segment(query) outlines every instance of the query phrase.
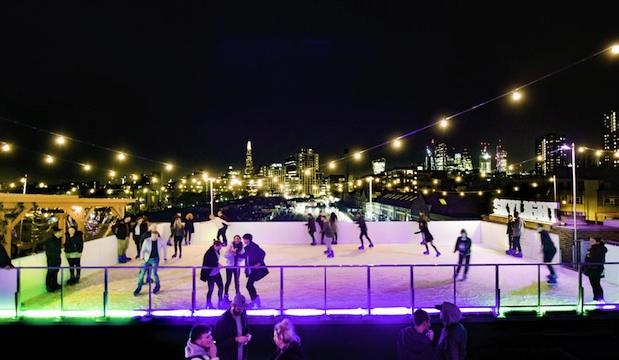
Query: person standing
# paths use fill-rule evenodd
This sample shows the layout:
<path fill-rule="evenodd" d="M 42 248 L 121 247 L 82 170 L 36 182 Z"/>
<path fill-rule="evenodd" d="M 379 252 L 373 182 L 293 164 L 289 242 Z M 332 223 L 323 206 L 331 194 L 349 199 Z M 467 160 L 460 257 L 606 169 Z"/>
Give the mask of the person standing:
<path fill-rule="evenodd" d="M 218 229 L 217 234 L 217 239 L 221 241 L 222 241 L 224 247 L 226 247 L 228 243 L 227 241 L 226 232 L 230 224 L 229 223 L 229 219 L 224 215 L 222 210 L 218 210 L 216 224 Z"/>
<path fill-rule="evenodd" d="M 246 298 L 242 295 L 236 295 L 229 309 L 222 314 L 215 325 L 214 335 L 218 348 L 220 360 L 247 360 L 247 345 L 251 340 L 252 336 L 249 332 L 248 328 L 247 317 L 245 310 L 246 306 Z"/>
<path fill-rule="evenodd" d="M 200 275 L 200 279 L 208 284 L 208 291 L 206 297 L 206 309 L 213 309 L 214 307 L 211 301 L 212 294 L 214 290 L 214 285 L 217 284 L 218 290 L 218 308 L 221 308 L 222 304 L 223 284 L 222 278 L 220 272 L 220 268 L 221 266 L 219 262 L 220 255 L 220 251 L 222 247 L 222 243 L 218 240 L 214 240 L 212 246 L 205 252 L 203 259 L 202 267 Z"/>
<path fill-rule="evenodd" d="M 191 330 L 185 349 L 185 360 L 215 360 L 219 359 L 217 356 L 217 348 L 213 340 L 211 327 L 207 325 L 194 325 Z"/>
<path fill-rule="evenodd" d="M 364 242 L 363 237 L 364 235 L 367 239 L 369 243 L 369 247 L 373 249 L 374 246 L 371 240 L 368 235 L 368 230 L 367 225 L 364 218 L 364 214 L 360 211 L 358 212 L 357 213 L 357 217 L 356 221 L 359 227 L 360 231 L 360 235 L 359 237 L 361 244 L 358 248 L 359 250 L 363 250 L 364 248 Z"/>
<path fill-rule="evenodd" d="M 309 244 L 315 247 L 316 243 L 314 235 L 316 231 L 316 224 L 312 214 L 308 212 L 308 220 L 306 224 L 305 225 L 312 240 L 311 244 Z"/>
<path fill-rule="evenodd" d="M 193 218 L 194 218 L 192 213 L 188 213 L 185 218 L 185 235 L 184 233 L 185 239 L 185 245 L 187 245 L 191 244 L 191 239 L 192 235 L 195 231 L 194 222 Z"/>
<path fill-rule="evenodd" d="M 251 307 L 255 309 L 259 308 L 261 304 L 260 298 L 257 293 L 254 284 L 263 278 L 268 275 L 269 271 L 264 261 L 266 254 L 253 240 L 253 236 L 247 232 L 242 238 L 244 245 L 244 253 L 240 257 L 244 258 L 246 263 L 245 272 L 248 279 L 246 287 L 250 295 L 251 301 Z M 253 268 L 258 266 L 262 266 L 259 268 Z"/>
<path fill-rule="evenodd" d="M 243 244 L 240 235 L 235 235 L 232 242 L 225 253 L 226 263 L 226 280 L 224 288 L 224 303 L 228 304 L 230 303 L 229 296 L 229 287 L 233 277 L 234 279 L 235 293 L 236 295 L 240 294 L 239 275 L 240 277 L 240 267 L 244 266 L 243 260 L 239 257 L 243 252 Z"/>
<path fill-rule="evenodd" d="M 275 360 L 303 360 L 304 357 L 301 348 L 300 339 L 296 332 L 293 323 L 288 319 L 286 318 L 275 324 L 273 339 L 277 349 Z"/>
<path fill-rule="evenodd" d="M 132 238 L 136 246 L 137 254 L 135 258 L 138 259 L 140 255 L 141 246 L 143 241 L 142 236 L 144 234 L 148 231 L 148 224 L 146 216 L 141 216 L 137 218 L 136 222 L 131 231 Z"/>
<path fill-rule="evenodd" d="M 128 241 L 130 234 L 130 224 L 131 219 L 128 215 L 124 219 L 120 219 L 116 222 L 114 231 L 117 239 L 117 247 L 118 263 L 125 263 L 131 260 L 126 256 L 126 251 L 128 247 Z"/>
<path fill-rule="evenodd" d="M 464 270 L 462 278 L 458 281 L 466 281 L 469 268 L 471 253 L 472 242 L 467 233 L 465 229 L 462 229 L 459 237 L 457 238 L 455 246 L 454 251 L 459 253 L 458 265 L 455 272 L 454 277 L 455 279 L 459 274 L 462 266 L 464 263 Z"/>
<path fill-rule="evenodd" d="M 333 212 L 330 214 L 330 218 L 329 220 L 334 237 L 333 245 L 337 245 L 338 241 L 338 220 L 337 216 L 335 212 Z"/>
<path fill-rule="evenodd" d="M 552 265 L 550 265 L 557 251 L 557 250 L 549 235 L 548 231 L 546 231 L 542 225 L 538 225 L 537 231 L 540 235 L 541 242 L 543 255 L 543 260 L 547 265 L 549 272 L 547 283 L 551 284 L 555 284 L 557 281 L 557 276 Z"/>
<path fill-rule="evenodd" d="M 65 254 L 68 264 L 69 264 L 70 278 L 67 282 L 68 285 L 73 285 L 79 283 L 81 272 L 81 266 L 80 262 L 83 249 L 83 233 L 74 226 L 68 228 L 68 235 L 64 246 Z"/>
<path fill-rule="evenodd" d="M 403 329 L 400 331 L 397 343 L 398 360 L 440 360 L 432 343 L 434 338 L 434 334 L 432 330 L 428 313 L 421 309 L 417 309 L 413 315 L 413 325 Z"/>
<path fill-rule="evenodd" d="M 448 302 L 444 302 L 440 307 L 440 317 L 444 326 L 441 333 L 437 347 L 437 351 L 441 359 L 454 360 L 466 360 L 467 332 L 463 325 L 460 323 L 461 315 L 460 309 L 454 304 Z"/>
<path fill-rule="evenodd" d="M 506 250 L 506 254 L 511 255 L 514 253 L 513 235 L 514 231 L 514 221 L 512 215 L 508 215 L 506 233 L 508 237 L 508 250 Z"/>
<path fill-rule="evenodd" d="M 145 261 L 139 275 L 136 289 L 134 291 L 134 296 L 138 296 L 140 294 L 146 272 L 148 272 L 150 277 L 151 270 L 155 283 L 155 287 L 152 293 L 157 294 L 160 290 L 160 280 L 157 271 L 161 255 L 163 255 L 165 261 L 167 261 L 167 249 L 166 245 L 162 239 L 156 229 L 156 225 L 152 224 L 149 229 L 150 235 L 149 237 L 145 239 L 141 247 L 140 258 Z"/>
<path fill-rule="evenodd" d="M 334 257 L 334 253 L 332 249 L 332 244 L 334 235 L 332 230 L 330 221 L 327 221 L 324 215 L 319 216 L 323 219 L 322 224 L 321 234 L 323 238 L 326 237 L 326 251 L 324 252 L 327 256 L 328 258 L 332 258 Z"/>
<path fill-rule="evenodd" d="M 607 250 L 604 243 L 600 237 L 589 237 L 590 247 L 585 258 L 585 263 L 583 266 L 583 272 L 589 279 L 592 288 L 593 296 L 593 300 L 599 303 L 605 303 L 603 289 L 601 285 L 601 278 L 604 277 L 604 269 L 605 257 Z"/>
<path fill-rule="evenodd" d="M 323 224 L 325 219 L 323 214 L 321 213 L 320 212 L 316 219 L 316 223 L 317 223 L 320 229 L 321 243 L 321 245 L 324 245 L 324 239 Z"/>
<path fill-rule="evenodd" d="M 436 257 L 439 257 L 441 254 L 433 243 L 433 237 L 429 230 L 428 223 L 428 219 L 423 211 L 419 211 L 419 216 L 418 221 L 419 231 L 422 236 L 422 240 L 421 245 L 425 245 L 426 251 L 422 254 L 426 255 L 430 255 L 428 244 L 433 247 L 436 253 Z"/>
<path fill-rule="evenodd" d="M 181 216 L 175 218 L 175 220 L 171 227 L 171 234 L 174 240 L 174 253 L 172 257 L 174 259 L 177 255 L 177 249 L 178 251 L 179 259 L 182 258 L 182 243 L 185 231 L 184 226 L 181 220 Z"/>
<path fill-rule="evenodd" d="M 62 235 L 63 233 L 61 229 L 56 226 L 52 227 L 52 235 L 45 243 L 45 250 L 48 268 L 46 275 L 46 288 L 48 292 L 54 292 L 62 287 L 58 283 L 57 277 L 60 269 L 56 268 L 61 266 L 61 257 Z"/>
<path fill-rule="evenodd" d="M 513 235 L 512 239 L 513 243 L 513 250 L 511 255 L 521 258 L 523 257 L 520 241 L 524 225 L 524 221 L 519 217 L 519 212 L 515 211 L 514 213 L 513 228 Z"/>

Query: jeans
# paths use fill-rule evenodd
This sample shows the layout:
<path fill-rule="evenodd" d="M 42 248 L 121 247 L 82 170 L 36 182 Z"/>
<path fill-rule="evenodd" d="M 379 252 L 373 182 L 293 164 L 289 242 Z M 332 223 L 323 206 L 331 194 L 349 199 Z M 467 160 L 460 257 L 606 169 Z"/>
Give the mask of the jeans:
<path fill-rule="evenodd" d="M 462 266 L 464 263 L 464 276 L 468 273 L 470 261 L 470 255 L 467 255 L 459 254 L 458 266 L 457 266 L 455 275 L 457 276 L 460 272 Z"/>
<path fill-rule="evenodd" d="M 81 270 L 80 266 L 81 266 L 80 262 L 81 258 L 67 258 L 68 264 L 69 264 L 70 278 L 79 280 L 80 278 Z"/>
<path fill-rule="evenodd" d="M 315 242 L 314 232 L 308 232 L 312 239 L 312 243 L 316 243 Z"/>
<path fill-rule="evenodd" d="M 178 247 L 179 254 L 182 255 L 182 246 L 183 236 L 174 236 L 174 254 L 178 253 L 177 252 L 177 247 Z"/>
<path fill-rule="evenodd" d="M 240 287 L 239 283 L 240 269 L 236 269 L 230 268 L 226 269 L 226 280 L 224 288 L 225 294 L 228 297 L 229 289 L 232 279 L 233 276 L 234 278 L 235 293 L 236 295 L 240 294 L 239 287 Z"/>
<path fill-rule="evenodd" d="M 156 286 L 160 286 L 160 282 L 157 271 L 159 262 L 159 258 L 151 258 L 146 262 L 140 271 L 138 282 L 137 289 L 141 289 L 143 283 L 144 277 L 147 271 L 151 272 L 151 268 L 152 270 L 152 276 L 154 279 Z"/>
<path fill-rule="evenodd" d="M 208 290 L 206 298 L 207 298 L 207 304 L 210 304 L 213 291 L 214 291 L 214 285 L 217 284 L 218 290 L 218 300 L 221 301 L 223 290 L 223 283 L 222 278 L 220 273 L 218 273 L 214 276 L 209 276 L 207 280 L 208 286 Z"/>
<path fill-rule="evenodd" d="M 256 299 L 258 295 L 256 290 L 254 286 L 254 284 L 256 281 L 253 273 L 248 276 L 248 279 L 246 287 L 249 293 L 250 297 L 252 301 Z"/>
<path fill-rule="evenodd" d="M 596 300 L 603 300 L 604 298 L 603 289 L 600 282 L 601 282 L 601 276 L 596 274 L 591 274 L 593 275 L 588 275 L 590 283 L 592 288 L 593 294 L 593 299 Z"/>
<path fill-rule="evenodd" d="M 517 236 L 514 235 L 512 239 L 513 243 L 513 249 L 517 250 L 520 254 L 522 251 L 520 241 L 520 236 L 521 235 Z"/>
<path fill-rule="evenodd" d="M 326 239 L 326 246 L 328 251 L 331 252 L 332 250 L 332 248 L 333 238 L 327 236 Z"/>
<path fill-rule="evenodd" d="M 513 250 L 514 248 L 514 244 L 513 235 L 509 234 L 508 235 L 508 242 L 509 246 L 508 249 Z"/>

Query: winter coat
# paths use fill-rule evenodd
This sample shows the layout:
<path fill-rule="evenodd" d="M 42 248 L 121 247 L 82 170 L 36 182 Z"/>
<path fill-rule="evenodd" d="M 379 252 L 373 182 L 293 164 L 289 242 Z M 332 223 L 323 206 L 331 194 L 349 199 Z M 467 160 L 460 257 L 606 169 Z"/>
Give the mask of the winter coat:
<path fill-rule="evenodd" d="M 333 238 L 334 237 L 333 230 L 331 226 L 330 222 L 327 221 L 323 223 L 321 231 L 323 235 L 329 238 Z"/>
<path fill-rule="evenodd" d="M 171 236 L 176 237 L 183 237 L 184 235 L 184 224 L 181 223 L 180 225 L 176 225 L 176 226 L 173 224 L 170 229 L 171 229 L 171 233 L 170 231 Z"/>
<path fill-rule="evenodd" d="M 61 262 L 61 238 L 56 238 L 53 234 L 45 243 L 45 251 L 48 265 L 60 266 Z"/>
<path fill-rule="evenodd" d="M 363 217 L 359 217 L 357 221 L 357 223 L 362 233 L 363 232 L 367 232 L 367 225 L 364 218 Z"/>
<path fill-rule="evenodd" d="M 148 232 L 148 223 L 143 221 L 140 225 L 136 222 L 131 228 L 131 233 L 134 238 L 134 240 L 138 240 L 139 241 L 142 236 L 147 232 Z M 138 228 L 139 225 L 139 232 L 138 239 L 135 239 L 136 235 L 135 234 L 135 229 Z"/>
<path fill-rule="evenodd" d="M 238 360 L 238 343 L 234 340 L 238 336 L 237 333 L 236 322 L 229 309 L 221 315 L 216 324 L 213 332 L 213 336 L 216 341 L 216 345 L 218 349 L 218 355 L 221 360 Z M 241 333 L 243 336 L 249 334 L 246 314 L 244 311 L 241 315 L 241 325 L 242 329 Z M 242 358 L 247 360 L 247 346 L 242 347 L 244 353 Z"/>
<path fill-rule="evenodd" d="M 129 235 L 130 231 L 130 228 L 129 223 L 125 223 L 124 221 L 120 221 L 116 223 L 115 228 L 115 234 L 117 238 L 117 239 L 122 240 L 127 239 Z"/>
<path fill-rule="evenodd" d="M 305 224 L 308 229 L 308 232 L 311 233 L 315 233 L 316 231 L 316 224 L 314 219 L 312 218 L 310 218 L 306 224 Z"/>
<path fill-rule="evenodd" d="M 517 237 L 521 236 L 522 233 L 523 223 L 522 219 L 518 218 L 515 218 L 513 222 L 513 236 L 517 236 Z"/>
<path fill-rule="evenodd" d="M 185 232 L 188 233 L 193 233 L 195 232 L 194 221 L 193 219 L 186 219 L 185 224 Z"/>
<path fill-rule="evenodd" d="M 329 221 L 331 228 L 334 233 L 337 233 L 338 231 L 338 226 L 337 219 L 334 221 Z"/>
<path fill-rule="evenodd" d="M 546 230 L 542 230 L 541 232 L 540 230 L 540 238 L 542 245 L 543 253 L 546 255 L 554 254 L 557 250 L 554 244 L 551 239 L 549 234 Z"/>
<path fill-rule="evenodd" d="M 511 235 L 515 234 L 514 233 L 514 221 L 512 220 L 513 221 L 508 221 L 507 224 L 506 234 Z"/>
<path fill-rule="evenodd" d="M 607 249 L 603 243 L 598 243 L 590 247 L 585 258 L 585 262 L 590 263 L 605 263 L 605 257 Z M 601 277 L 604 271 L 604 265 L 595 265 L 583 265 L 583 272 L 588 276 Z"/>
<path fill-rule="evenodd" d="M 219 261 L 219 257 L 214 245 L 213 245 L 205 252 L 203 259 L 202 268 L 200 272 L 200 280 L 206 282 L 210 276 L 214 276 L 212 272 L 217 272 L 220 266 Z"/>
<path fill-rule="evenodd" d="M 433 237 L 429 230 L 428 223 L 425 217 L 420 217 L 418 221 L 419 231 L 423 234 L 425 242 L 429 242 L 433 241 Z"/>
<path fill-rule="evenodd" d="M 242 258 L 239 258 L 239 255 L 243 253 L 243 246 L 241 241 L 237 245 L 233 242 L 231 242 L 229 246 L 224 255 L 224 256 L 226 260 L 226 266 L 244 266 L 243 263 Z M 236 252 L 231 251 L 231 249 L 236 249 Z"/>
<path fill-rule="evenodd" d="M 68 236 L 66 241 L 64 245 L 64 250 L 66 254 L 71 253 L 82 253 L 83 251 L 83 243 L 84 245 L 83 237 L 83 233 L 80 231 L 76 231 L 73 237 Z"/>
<path fill-rule="evenodd" d="M 266 266 L 264 260 L 266 253 L 256 243 L 252 241 L 244 248 L 244 253 L 238 256 L 246 260 L 246 265 L 245 272 L 247 277 L 252 274 L 255 281 L 257 281 L 265 277 L 270 271 L 266 268 L 262 268 L 252 269 L 249 267 L 256 266 Z"/>
<path fill-rule="evenodd" d="M 291 341 L 287 346 L 282 349 L 278 349 L 277 355 L 275 356 L 274 360 L 303 360 L 304 357 L 302 352 L 300 343 L 296 341 Z"/>
<path fill-rule="evenodd" d="M 397 342 L 398 360 L 413 360 L 417 359 L 424 360 L 438 360 L 439 358 L 437 353 L 432 344 L 432 342 L 426 335 L 418 333 L 413 326 L 410 326 L 401 330 Z"/>
<path fill-rule="evenodd" d="M 463 240 L 461 236 L 459 236 L 456 241 L 454 252 L 458 251 L 461 255 L 466 256 L 470 256 L 471 254 L 472 241 L 471 240 L 468 236 L 464 238 Z"/>
<path fill-rule="evenodd" d="M 463 325 L 459 322 L 461 318 L 461 313 L 457 306 L 450 303 L 444 302 L 442 305 L 441 314 L 442 320 L 443 318 L 444 327 L 441 332 L 437 350 L 441 359 L 450 360 L 462 360 L 466 359 L 467 332 Z"/>
<path fill-rule="evenodd" d="M 148 261 L 150 258 L 153 242 L 155 240 L 157 240 L 157 247 L 159 259 L 164 258 L 162 259 L 167 260 L 167 249 L 166 242 L 158 236 L 154 237 L 150 236 L 144 240 L 141 249 L 140 253 L 140 257 L 146 261 Z"/>
<path fill-rule="evenodd" d="M 210 360 L 212 359 L 208 356 L 208 350 L 202 347 L 191 342 L 191 340 L 188 340 L 185 349 L 185 359 L 190 360 L 188 359 Z"/>

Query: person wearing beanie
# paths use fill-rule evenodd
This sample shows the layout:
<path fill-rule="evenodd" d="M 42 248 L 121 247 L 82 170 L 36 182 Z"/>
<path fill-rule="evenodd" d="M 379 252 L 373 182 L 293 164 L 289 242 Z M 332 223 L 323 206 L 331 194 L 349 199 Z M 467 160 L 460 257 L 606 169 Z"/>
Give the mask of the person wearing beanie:
<path fill-rule="evenodd" d="M 221 266 L 219 262 L 220 255 L 220 251 L 223 245 L 220 241 L 214 240 L 212 246 L 205 252 L 203 259 L 202 268 L 200 274 L 200 280 L 208 283 L 208 291 L 206 297 L 206 309 L 214 309 L 213 305 L 211 301 L 211 297 L 214 290 L 214 285 L 217 284 L 218 290 L 218 308 L 221 308 L 222 304 L 223 286 L 223 281 L 220 272 L 220 268 Z"/>
<path fill-rule="evenodd" d="M 434 338 L 434 334 L 432 330 L 428 313 L 421 309 L 417 309 L 413 315 L 413 325 L 401 330 L 397 341 L 398 359 L 401 360 L 439 360 L 438 355 L 432 344 Z"/>
<path fill-rule="evenodd" d="M 211 327 L 207 325 L 194 325 L 191 330 L 185 349 L 185 360 L 220 360 L 217 356 L 217 348 L 213 340 Z"/>
<path fill-rule="evenodd" d="M 248 330 L 247 318 L 245 310 L 247 305 L 244 295 L 236 295 L 231 303 L 230 308 L 223 313 L 218 320 L 215 326 L 214 333 L 214 337 L 217 343 L 220 360 L 247 360 L 248 356 L 247 351 L 247 344 L 251 341 L 252 337 Z"/>
<path fill-rule="evenodd" d="M 261 306 L 261 301 L 254 284 L 269 274 L 268 268 L 266 268 L 265 259 L 266 254 L 264 250 L 259 247 L 253 240 L 252 234 L 247 233 L 242 236 L 243 243 L 245 245 L 243 254 L 239 256 L 244 258 L 246 263 L 245 273 L 248 280 L 246 287 L 250 295 L 251 301 L 250 308 L 256 309 Z"/>
<path fill-rule="evenodd" d="M 467 331 L 460 322 L 461 318 L 461 310 L 455 305 L 448 302 L 444 302 L 440 307 L 440 317 L 444 326 L 441 333 L 437 347 L 437 350 L 441 359 L 452 360 L 462 360 L 466 359 L 467 336 Z"/>

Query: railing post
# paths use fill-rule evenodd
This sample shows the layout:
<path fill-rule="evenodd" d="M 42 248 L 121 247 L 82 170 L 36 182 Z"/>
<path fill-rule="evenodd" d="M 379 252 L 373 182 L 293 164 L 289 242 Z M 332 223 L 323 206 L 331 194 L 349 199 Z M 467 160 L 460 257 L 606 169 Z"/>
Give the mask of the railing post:
<path fill-rule="evenodd" d="M 582 283 L 582 274 L 583 276 L 582 269 L 582 264 L 578 262 L 578 312 L 580 315 L 584 314 L 584 289 Z"/>
<path fill-rule="evenodd" d="M 495 264 L 495 315 L 498 316 L 500 315 L 500 298 L 499 277 L 499 266 Z"/>
<path fill-rule="evenodd" d="M 149 267 L 147 271 L 147 275 L 149 280 L 148 283 L 149 287 L 148 310 L 147 312 L 148 316 L 151 316 L 152 308 L 152 282 L 151 271 L 152 267 L 153 266 Z"/>
<path fill-rule="evenodd" d="M 103 303 L 103 318 L 107 317 L 108 305 L 108 267 L 104 267 L 104 282 Z"/>
<path fill-rule="evenodd" d="M 282 265 L 280 268 L 280 316 L 283 316 L 284 314 L 284 268 Z"/>
<path fill-rule="evenodd" d="M 541 273 L 540 264 L 537 264 L 537 301 L 538 315 L 541 315 Z"/>
<path fill-rule="evenodd" d="M 17 280 L 15 298 L 15 317 L 19 319 L 20 299 L 20 288 L 21 274 L 21 270 L 18 266 L 16 276 Z"/>
<path fill-rule="evenodd" d="M 410 285 L 411 305 L 411 315 L 413 315 L 415 310 L 415 299 L 414 280 L 414 267 L 412 264 L 409 268 L 410 276 Z"/>
<path fill-rule="evenodd" d="M 59 267 L 60 271 L 61 278 L 60 291 L 60 316 L 63 316 L 64 306 L 64 272 L 62 267 L 61 266 Z M 54 281 L 55 282 L 57 281 L 57 277 Z"/>
<path fill-rule="evenodd" d="M 453 304 L 456 305 L 457 303 L 457 298 L 456 291 L 457 293 L 456 286 L 456 267 L 455 264 L 452 268 L 453 272 L 452 274 L 453 286 Z"/>
<path fill-rule="evenodd" d="M 366 266 L 367 270 L 367 303 L 368 315 L 371 315 L 371 270 L 370 266 Z"/>
<path fill-rule="evenodd" d="M 323 270 L 324 277 L 323 275 L 324 283 L 324 293 L 323 306 L 325 314 L 326 316 L 327 314 L 327 268 L 326 266 L 323 268 L 324 272 Z"/>
<path fill-rule="evenodd" d="M 193 318 L 196 308 L 196 268 L 192 266 L 192 291 L 191 310 L 191 314 Z"/>

